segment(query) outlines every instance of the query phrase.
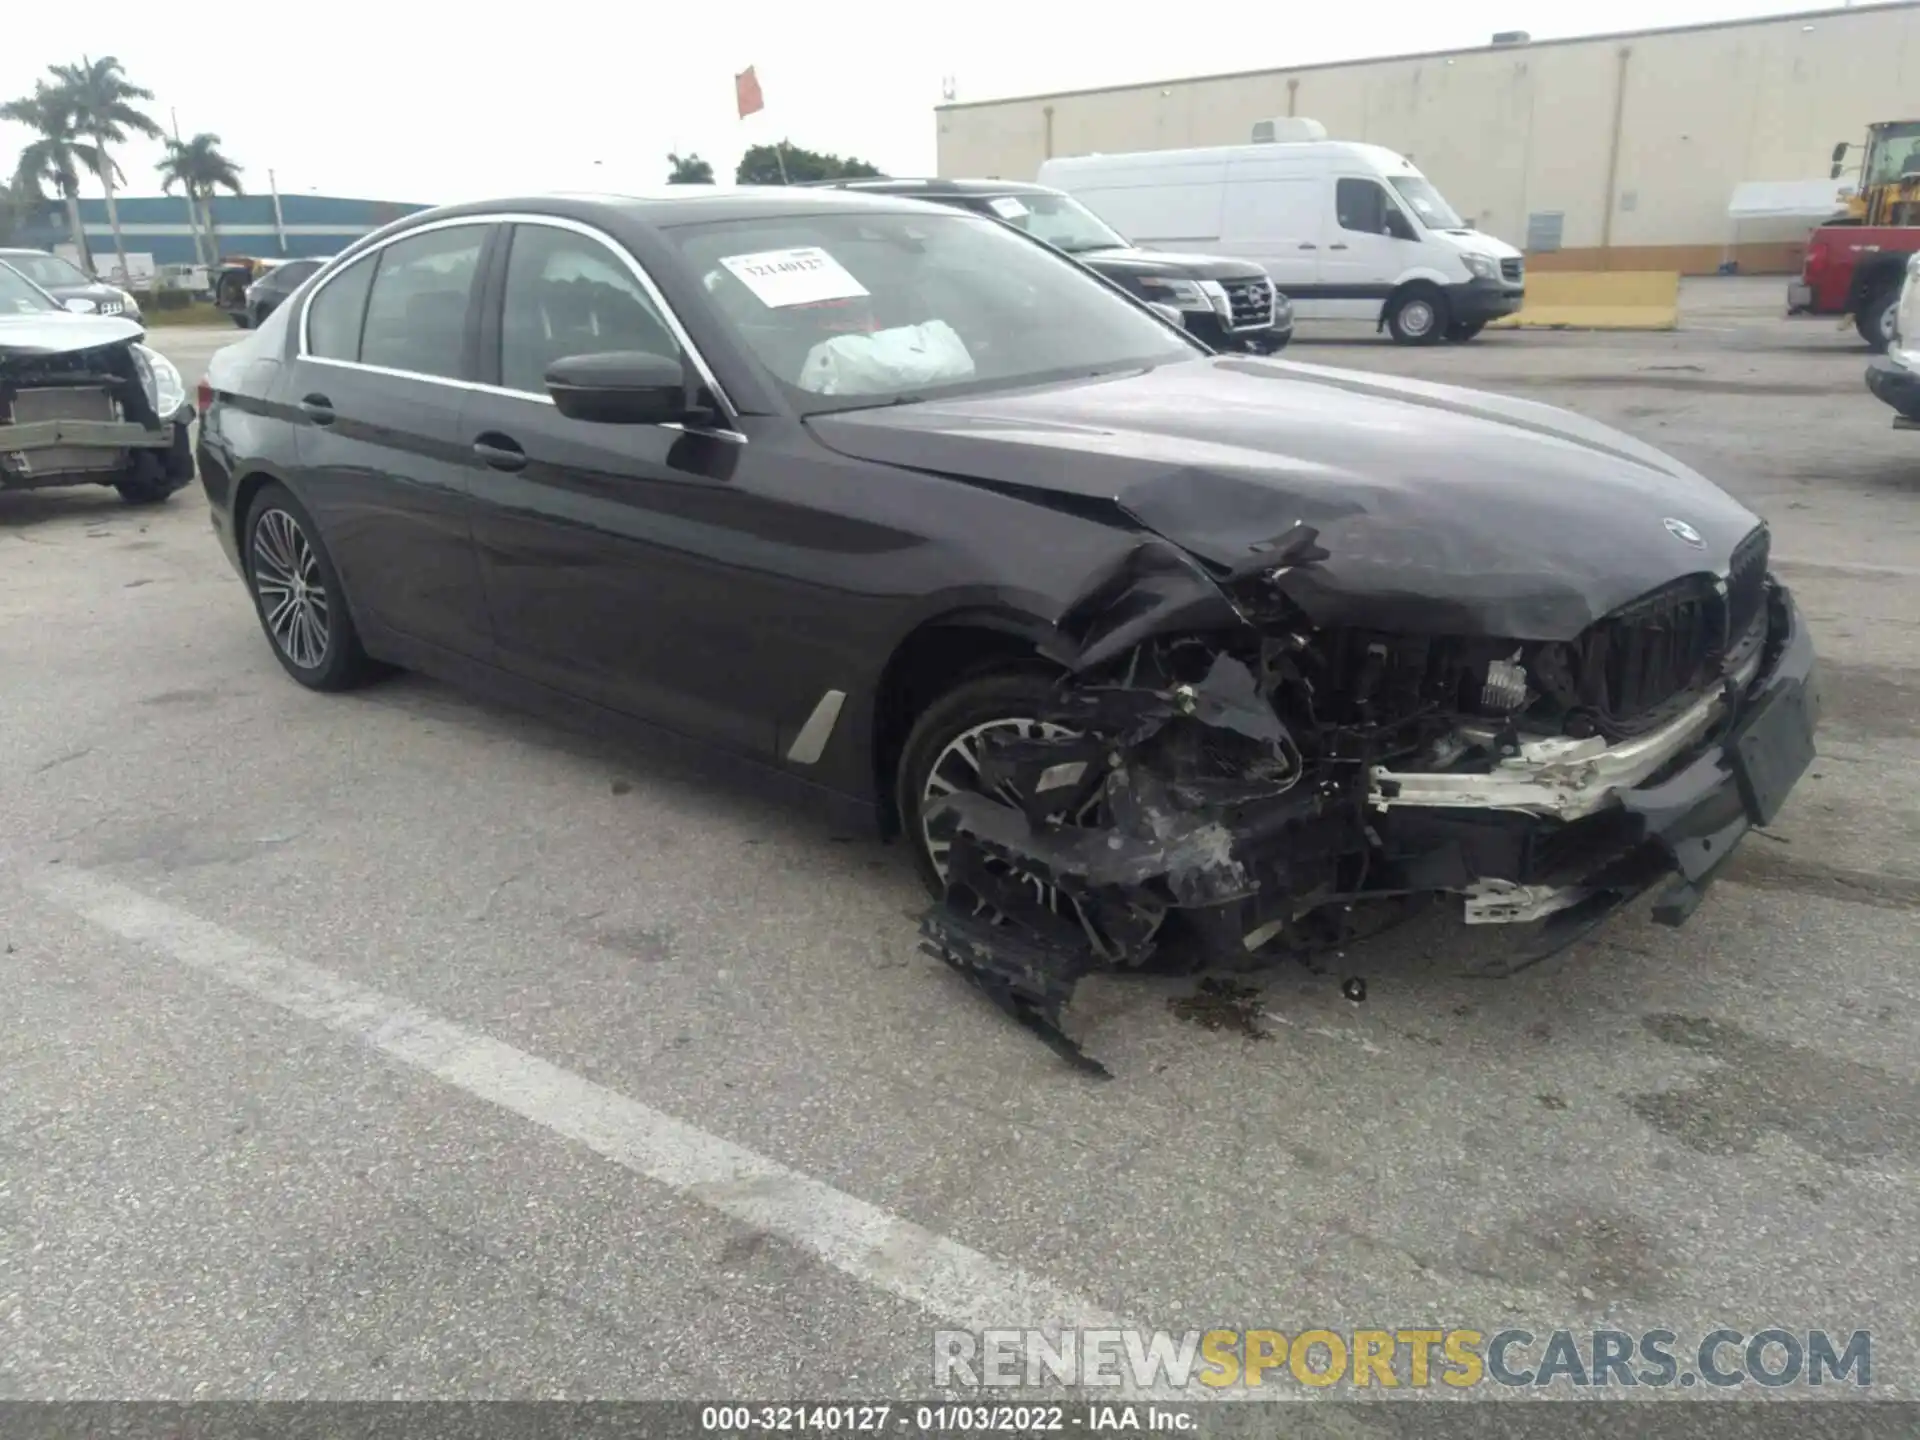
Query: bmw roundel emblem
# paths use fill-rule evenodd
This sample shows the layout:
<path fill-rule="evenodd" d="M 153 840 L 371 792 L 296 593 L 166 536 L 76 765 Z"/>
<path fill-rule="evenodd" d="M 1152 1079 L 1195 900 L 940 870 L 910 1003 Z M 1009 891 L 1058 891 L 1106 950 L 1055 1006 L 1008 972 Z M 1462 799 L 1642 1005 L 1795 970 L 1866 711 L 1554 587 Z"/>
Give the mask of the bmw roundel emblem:
<path fill-rule="evenodd" d="M 1669 533 L 1682 542 L 1696 549 L 1705 549 L 1705 541 L 1698 531 L 1684 521 L 1669 517 L 1662 522 Z"/>

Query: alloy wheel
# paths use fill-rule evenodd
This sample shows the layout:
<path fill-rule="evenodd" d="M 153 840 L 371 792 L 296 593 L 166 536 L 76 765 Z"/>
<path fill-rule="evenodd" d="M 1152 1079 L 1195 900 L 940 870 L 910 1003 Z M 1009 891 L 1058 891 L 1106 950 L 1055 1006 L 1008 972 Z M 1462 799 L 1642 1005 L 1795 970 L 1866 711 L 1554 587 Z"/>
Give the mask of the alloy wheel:
<path fill-rule="evenodd" d="M 300 670 L 318 670 L 325 662 L 331 638 L 331 606 L 314 547 L 296 518 L 283 509 L 268 508 L 254 521 L 251 548 L 253 584 L 270 636 L 284 657 Z"/>
<path fill-rule="evenodd" d="M 936 824 L 927 813 L 939 798 L 959 792 L 986 795 L 1019 809 L 1023 796 L 1009 781 L 987 788 L 981 774 L 982 745 L 989 737 L 1004 736 L 1028 739 L 1072 739 L 1079 733 L 1069 728 L 1027 717 L 1006 717 L 979 723 L 958 734 L 943 748 L 930 769 L 921 795 L 920 822 L 929 860 L 943 883 L 948 878 L 947 854 L 951 849 L 954 834 L 951 822 Z M 1031 891 L 1039 905 L 1058 917 L 1077 922 L 1097 950 L 1106 954 L 1116 953 L 1119 947 L 1072 896 L 1017 866 L 995 858 L 987 862 L 990 868 L 1013 877 Z M 1069 815 L 1064 809 L 1046 817 L 1055 823 L 1096 824 L 1103 800 L 1097 793 Z M 976 905 L 975 914 L 994 913 L 983 900 Z"/>

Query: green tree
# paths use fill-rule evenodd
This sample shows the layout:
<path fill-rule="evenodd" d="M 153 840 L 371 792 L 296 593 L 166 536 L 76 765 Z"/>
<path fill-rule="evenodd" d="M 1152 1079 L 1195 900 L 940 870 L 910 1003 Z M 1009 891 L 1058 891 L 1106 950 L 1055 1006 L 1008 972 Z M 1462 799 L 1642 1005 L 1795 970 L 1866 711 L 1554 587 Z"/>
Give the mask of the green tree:
<path fill-rule="evenodd" d="M 125 143 L 130 133 L 159 139 L 163 131 L 137 104 L 154 99 L 151 91 L 128 82 L 120 62 L 111 55 L 96 61 L 84 56 L 79 64 L 49 66 L 57 96 L 73 111 L 78 131 L 92 142 L 96 163 L 95 172 L 105 193 L 108 216 L 123 279 L 130 281 L 127 258 L 116 205 L 114 178 L 118 171 L 110 156 L 108 145 Z"/>
<path fill-rule="evenodd" d="M 216 264 L 219 259 L 217 236 L 211 209 L 211 199 L 218 188 L 237 195 L 243 193 L 240 168 L 220 151 L 221 136 L 201 131 L 185 142 L 168 138 L 166 154 L 156 167 L 162 177 L 164 193 L 172 194 L 177 184 L 187 196 L 194 221 L 195 256 L 204 264 Z M 202 254 L 201 232 L 204 228 L 212 254 Z"/>
<path fill-rule="evenodd" d="M 0 104 L 0 118 L 25 126 L 34 136 L 18 155 L 12 188 L 23 203 L 31 205 L 45 202 L 45 187 L 51 187 L 64 203 L 72 240 L 83 268 L 92 270 L 92 257 L 79 210 L 80 177 L 84 170 L 99 173 L 110 161 L 79 131 L 76 113 L 62 93 L 38 81 L 32 95 Z"/>
<path fill-rule="evenodd" d="M 736 183 L 743 185 L 774 185 L 849 178 L 878 177 L 882 174 L 876 167 L 862 160 L 800 149 L 783 141 L 778 145 L 755 145 L 745 150 L 736 172 Z"/>
<path fill-rule="evenodd" d="M 694 153 L 684 157 L 671 153 L 667 156 L 670 164 L 669 184 L 713 184 L 715 179 L 712 165 Z"/>

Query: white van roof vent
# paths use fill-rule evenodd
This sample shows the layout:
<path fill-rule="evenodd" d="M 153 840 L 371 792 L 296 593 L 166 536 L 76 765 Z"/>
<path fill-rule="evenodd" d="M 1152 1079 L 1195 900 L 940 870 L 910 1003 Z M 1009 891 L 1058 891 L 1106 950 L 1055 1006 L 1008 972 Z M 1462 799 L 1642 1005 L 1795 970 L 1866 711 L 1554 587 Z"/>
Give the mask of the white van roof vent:
<path fill-rule="evenodd" d="M 1258 121 L 1253 124 L 1251 138 L 1254 143 L 1297 143 L 1327 140 L 1328 131 L 1320 122 L 1302 117 L 1282 117 Z"/>
<path fill-rule="evenodd" d="M 1496 47 L 1501 46 L 1524 45 L 1530 43 L 1531 37 L 1529 32 L 1518 30 L 1499 32 L 1492 36 L 1491 44 Z"/>

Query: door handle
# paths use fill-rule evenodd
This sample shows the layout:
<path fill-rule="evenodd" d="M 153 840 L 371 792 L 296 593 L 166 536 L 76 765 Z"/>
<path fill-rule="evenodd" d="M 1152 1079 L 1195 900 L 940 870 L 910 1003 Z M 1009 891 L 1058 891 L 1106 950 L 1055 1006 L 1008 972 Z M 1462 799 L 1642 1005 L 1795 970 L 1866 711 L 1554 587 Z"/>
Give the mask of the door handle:
<path fill-rule="evenodd" d="M 303 414 L 315 423 L 321 425 L 331 424 L 337 418 L 329 398 L 319 394 L 308 394 L 299 403 L 299 407 Z"/>
<path fill-rule="evenodd" d="M 1297 247 L 1302 250 L 1313 250 L 1318 248 L 1316 244 L 1312 242 L 1303 242 Z"/>
<path fill-rule="evenodd" d="M 484 464 L 493 469 L 512 472 L 523 469 L 528 462 L 524 450 L 507 436 L 496 433 L 487 433 L 474 440 L 472 448 L 474 453 Z"/>
<path fill-rule="evenodd" d="M 1332 250 L 1345 250 L 1349 248 L 1345 242 L 1333 243 L 1328 247 Z"/>

